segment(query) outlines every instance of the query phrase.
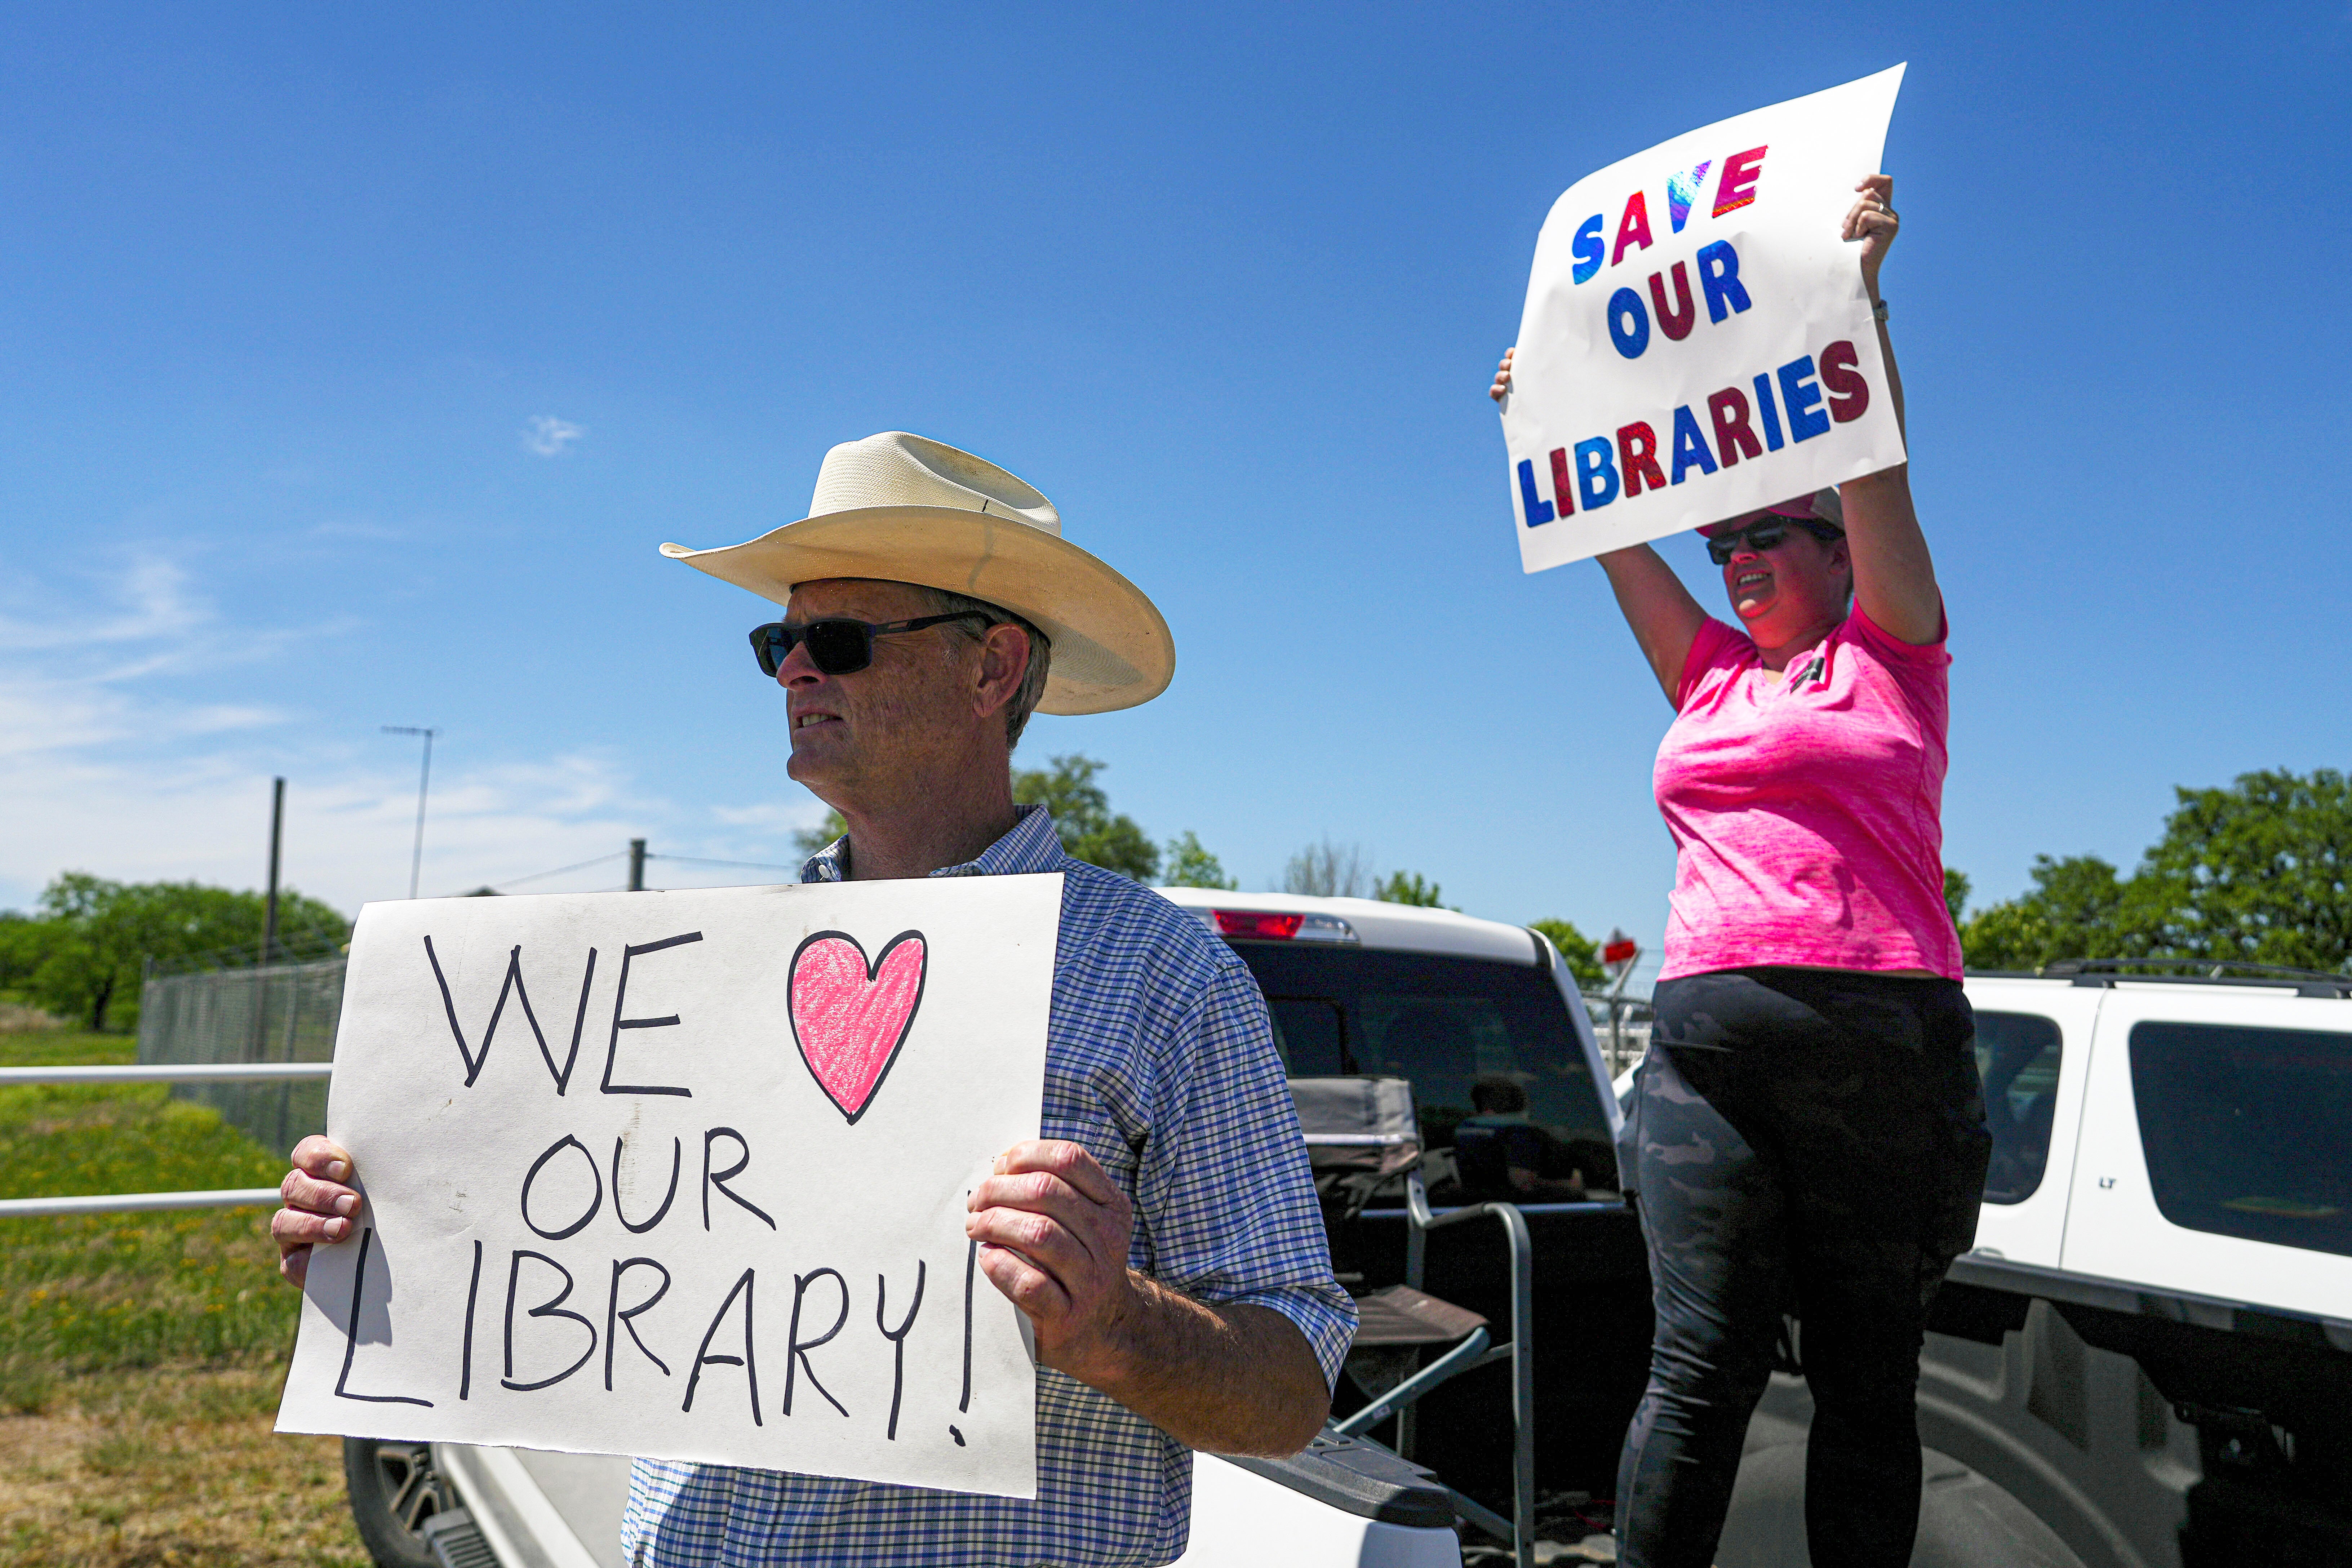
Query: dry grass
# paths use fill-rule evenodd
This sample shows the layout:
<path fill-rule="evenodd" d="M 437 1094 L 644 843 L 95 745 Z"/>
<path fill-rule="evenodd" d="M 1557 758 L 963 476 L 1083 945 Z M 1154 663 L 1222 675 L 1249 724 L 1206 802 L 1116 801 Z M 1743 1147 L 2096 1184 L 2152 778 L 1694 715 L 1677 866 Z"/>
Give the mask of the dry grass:
<path fill-rule="evenodd" d="M 221 1568 L 301 1563 L 363 1568 L 367 1561 L 347 1510 L 336 1438 L 277 1436 L 269 1430 L 292 1342 L 297 1294 L 278 1281 L 259 1210 L 0 1220 L 0 1568 Z M 0 1196 L 270 1185 L 284 1166 L 204 1108 L 167 1100 L 161 1089 L 16 1088 L 0 1090 Z M 130 1043 L 119 1037 L 0 1035 L 0 1061 L 59 1063 L 127 1059 Z"/>
<path fill-rule="evenodd" d="M 346 1508 L 337 1438 L 278 1436 L 270 1430 L 283 1369 L 178 1367 L 79 1377 L 44 1414 L 0 1417 L 0 1562 L 19 1568 L 270 1568 L 299 1564 L 364 1568 L 368 1561 Z"/>

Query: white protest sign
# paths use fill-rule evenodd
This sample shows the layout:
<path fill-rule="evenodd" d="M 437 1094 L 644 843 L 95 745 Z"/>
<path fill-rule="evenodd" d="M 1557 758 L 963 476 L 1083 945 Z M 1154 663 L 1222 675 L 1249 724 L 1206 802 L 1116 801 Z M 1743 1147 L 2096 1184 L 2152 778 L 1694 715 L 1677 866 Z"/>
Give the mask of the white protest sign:
<path fill-rule="evenodd" d="M 1555 203 L 1539 235 L 1502 421 L 1523 566 L 1528 574 L 1736 516 L 1904 462 L 1906 458 L 1854 244 L 1840 237 L 1859 181 L 1878 170 L 1903 66 L 1858 81 L 1730 119 L 1674 139 L 1580 180 Z"/>
<path fill-rule="evenodd" d="M 966 1194 L 1004 1148 L 1038 1134 L 1062 880 L 1057 873 L 681 892 L 436 900 L 368 905 L 351 948 L 327 1131 L 352 1152 L 366 1200 L 352 1237 L 313 1253 L 278 1429 L 653 1456 L 1027 1498 L 1035 1496 L 1034 1376 L 1019 1314 L 976 1268 L 964 1232 Z"/>

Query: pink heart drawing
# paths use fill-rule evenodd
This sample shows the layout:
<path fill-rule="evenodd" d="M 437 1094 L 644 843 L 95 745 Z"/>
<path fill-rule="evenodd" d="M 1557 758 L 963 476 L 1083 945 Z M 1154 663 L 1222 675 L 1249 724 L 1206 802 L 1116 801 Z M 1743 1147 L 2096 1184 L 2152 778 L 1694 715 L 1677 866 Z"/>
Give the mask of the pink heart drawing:
<path fill-rule="evenodd" d="M 788 982 L 788 1012 L 799 1053 L 818 1084 L 853 1126 L 862 1117 L 908 1033 L 922 995 L 928 967 L 927 942 L 919 931 L 908 931 L 891 938 L 870 964 L 857 941 L 844 931 L 827 931 L 811 934 L 794 952 Z"/>

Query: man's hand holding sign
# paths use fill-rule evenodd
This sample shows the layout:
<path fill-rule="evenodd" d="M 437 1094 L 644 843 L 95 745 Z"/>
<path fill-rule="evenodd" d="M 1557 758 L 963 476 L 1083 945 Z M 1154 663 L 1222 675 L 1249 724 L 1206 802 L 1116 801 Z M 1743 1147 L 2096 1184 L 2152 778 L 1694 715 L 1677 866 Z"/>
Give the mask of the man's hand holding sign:
<path fill-rule="evenodd" d="M 1192 1447 L 1220 1452 L 1296 1452 L 1315 1435 L 1297 1414 L 1328 1399 L 1310 1360 L 1299 1354 L 1296 1331 L 1275 1310 L 1244 1305 L 1216 1311 L 1127 1266 L 1133 1220 L 1132 1205 L 1082 1145 L 1045 1140 L 1009 1150 L 973 1194 L 968 1233 L 980 1243 L 980 1266 L 989 1279 L 1030 1321 L 1039 1361 L 1153 1416 L 1156 1426 Z M 1255 1368 L 1253 1376 L 1214 1375 L 1218 1369 Z"/>

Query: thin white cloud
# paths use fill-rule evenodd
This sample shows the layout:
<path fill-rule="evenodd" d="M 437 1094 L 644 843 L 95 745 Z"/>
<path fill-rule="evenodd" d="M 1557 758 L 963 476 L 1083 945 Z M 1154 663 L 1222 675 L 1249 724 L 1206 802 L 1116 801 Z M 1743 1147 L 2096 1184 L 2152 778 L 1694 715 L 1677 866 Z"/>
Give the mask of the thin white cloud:
<path fill-rule="evenodd" d="M 199 577 L 162 557 L 128 557 L 79 582 L 0 573 L 0 908 L 29 908 L 43 885 L 67 868 L 131 881 L 188 879 L 249 889 L 264 877 L 270 775 L 289 778 L 285 868 L 288 882 L 345 910 L 407 892 L 415 798 L 415 747 L 355 737 L 349 723 L 270 704 L 268 664 L 319 639 L 314 629 L 241 625 L 216 614 Z M 788 833 L 823 815 L 814 802 L 754 801 L 728 813 L 687 808 L 643 790 L 626 756 L 582 750 L 494 760 L 468 753 L 468 737 L 450 735 L 436 747 L 421 890 L 430 896 L 519 882 L 518 892 L 583 891 L 623 885 L 628 840 L 648 837 L 658 858 L 647 876 L 658 887 L 775 881 L 775 871 L 687 860 L 796 863 Z M 131 634 L 153 635 L 169 654 L 131 645 Z M 535 874 L 588 860 L 598 864 L 543 880 Z"/>
<path fill-rule="evenodd" d="M 110 604 L 96 614 L 61 616 L 48 605 L 39 605 L 31 616 L 0 612 L 0 647 L 21 651 L 57 650 L 136 640 L 158 641 L 184 636 L 213 619 L 212 606 L 188 589 L 185 571 L 177 562 L 158 553 L 139 552 L 124 554 L 117 570 L 105 579 L 101 588 Z"/>
<path fill-rule="evenodd" d="M 210 734 L 265 728 L 284 722 L 289 715 L 275 708 L 233 704 L 202 704 L 188 709 L 174 716 L 174 726 L 179 732 L 188 734 Z"/>
<path fill-rule="evenodd" d="M 94 683 L 54 680 L 11 672 L 0 676 L 0 760 L 100 745 L 134 733 L 137 726 L 130 701 L 121 695 Z"/>
<path fill-rule="evenodd" d="M 320 641 L 355 625 L 349 616 L 301 626 L 265 628 L 229 625 L 220 618 L 210 596 L 197 589 L 182 562 L 156 551 L 132 549 L 65 584 L 45 580 L 20 563 L 0 559 L 0 650 L 21 656 L 0 667 L 0 748 L 9 742 L 9 710 L 29 690 L 47 689 L 41 705 L 101 706 L 96 687 L 138 685 L 161 673 L 184 678 L 268 660 L 290 644 Z M 84 692 L 79 700 L 67 697 L 68 689 Z"/>
<path fill-rule="evenodd" d="M 528 421 L 523 443 L 529 450 L 544 457 L 559 457 L 569 444 L 583 437 L 586 433 L 583 427 L 550 415 L 532 416 Z"/>
<path fill-rule="evenodd" d="M 367 900 L 406 894 L 415 809 L 414 759 L 404 752 L 375 759 L 279 735 L 263 751 L 248 726 L 277 716 L 220 708 L 133 710 L 110 690 L 93 710 L 87 690 L 0 691 L 0 818 L 12 826 L 0 838 L 0 907 L 28 907 L 40 887 L 66 868 L 131 881 L 190 879 L 235 887 L 257 887 L 264 873 L 269 774 L 289 776 L 285 868 L 289 882 L 350 912 Z M 423 892 L 464 891 L 616 852 L 673 814 L 667 803 L 644 795 L 621 761 L 593 753 L 569 753 L 533 763 L 470 766 L 438 751 L 427 819 Z M 625 872 L 608 865 L 578 878 L 530 886 L 531 892 L 618 887 Z"/>

